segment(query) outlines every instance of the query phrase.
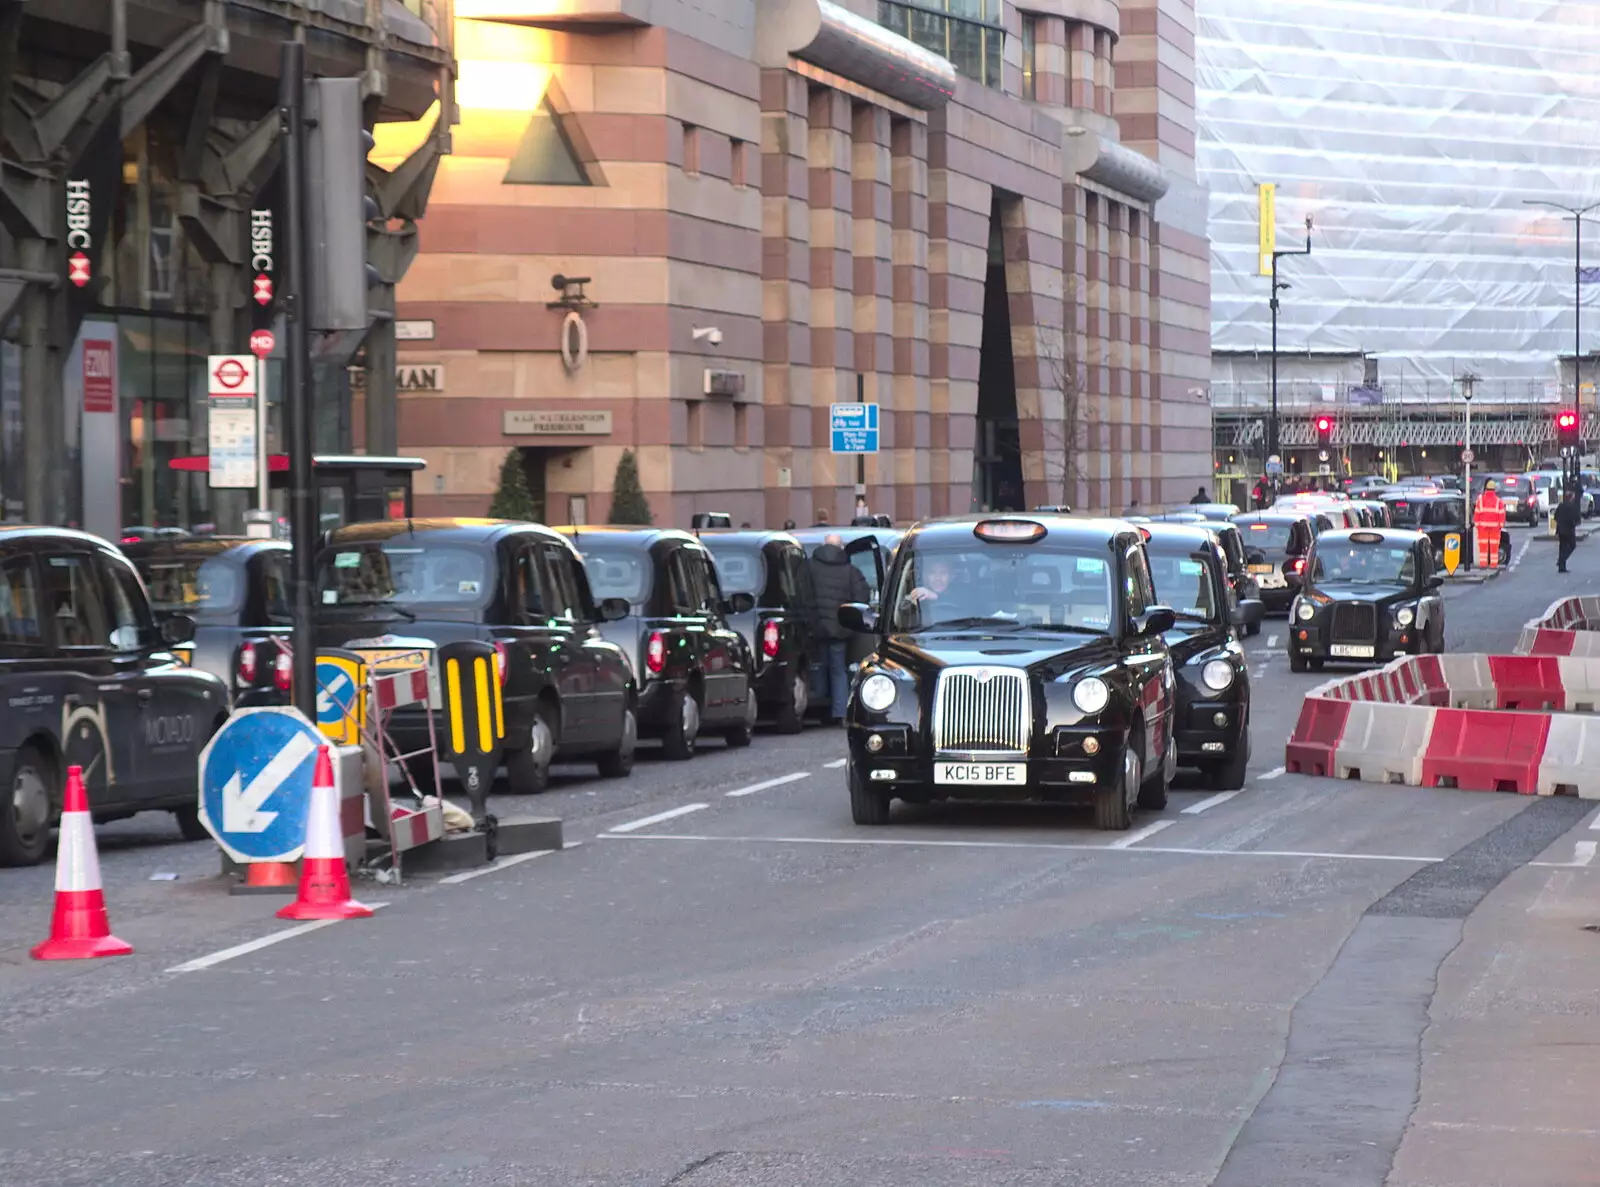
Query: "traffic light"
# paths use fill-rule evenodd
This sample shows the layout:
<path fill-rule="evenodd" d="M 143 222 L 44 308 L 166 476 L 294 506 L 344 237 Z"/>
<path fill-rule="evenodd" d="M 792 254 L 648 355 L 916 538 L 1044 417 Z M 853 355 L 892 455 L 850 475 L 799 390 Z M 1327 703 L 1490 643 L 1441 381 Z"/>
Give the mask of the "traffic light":
<path fill-rule="evenodd" d="M 379 214 L 377 205 L 367 192 L 366 159 L 374 140 L 364 126 L 359 78 L 324 78 L 310 81 L 306 86 L 305 159 L 307 278 L 304 286 L 308 327 L 318 331 L 365 330 L 369 324 L 367 294 L 377 275 L 367 262 L 367 224 Z"/>
<path fill-rule="evenodd" d="M 1559 444 L 1562 448 L 1577 447 L 1579 443 L 1579 418 L 1577 412 L 1570 410 L 1564 410 L 1557 414 L 1556 422 Z"/>
<path fill-rule="evenodd" d="M 1318 416 L 1315 421 L 1315 426 L 1317 434 L 1318 446 L 1325 448 L 1331 444 L 1334 423 L 1331 417 L 1325 416 Z"/>

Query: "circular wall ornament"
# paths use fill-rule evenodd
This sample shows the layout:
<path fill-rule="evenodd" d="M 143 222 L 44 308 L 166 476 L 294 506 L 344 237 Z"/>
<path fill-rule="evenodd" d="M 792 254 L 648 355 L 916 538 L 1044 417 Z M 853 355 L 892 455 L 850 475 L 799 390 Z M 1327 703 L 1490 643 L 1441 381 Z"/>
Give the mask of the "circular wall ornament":
<path fill-rule="evenodd" d="M 587 327 L 578 311 L 569 311 L 563 321 L 560 334 L 560 351 L 563 364 L 568 373 L 575 373 L 585 364 L 588 354 L 588 344 Z"/>

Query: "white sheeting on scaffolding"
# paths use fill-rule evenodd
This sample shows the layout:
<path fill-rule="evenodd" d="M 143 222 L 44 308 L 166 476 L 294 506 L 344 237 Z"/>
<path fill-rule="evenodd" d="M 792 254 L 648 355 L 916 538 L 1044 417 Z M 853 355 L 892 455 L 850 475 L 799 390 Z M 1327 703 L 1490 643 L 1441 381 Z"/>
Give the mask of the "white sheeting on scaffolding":
<path fill-rule="evenodd" d="M 1468 369 L 1493 380 L 1555 380 L 1557 356 L 1573 352 L 1573 227 L 1563 216 L 1523 205 L 1529 197 L 1579 205 L 1600 199 L 1600 0 L 1198 0 L 1197 84 L 1199 177 L 1211 190 L 1213 349 L 1220 351 L 1266 350 L 1270 341 L 1269 284 L 1257 263 L 1257 184 L 1276 182 L 1278 249 L 1304 247 L 1304 216 L 1314 215 L 1313 255 L 1281 261 L 1279 274 L 1294 286 L 1283 293 L 1278 338 L 1282 350 L 1376 353 L 1385 378 L 1396 371 L 1446 380 Z M 1584 287 L 1583 352 L 1600 349 L 1600 284 Z M 1600 267 L 1600 221 L 1585 227 L 1585 264 Z"/>

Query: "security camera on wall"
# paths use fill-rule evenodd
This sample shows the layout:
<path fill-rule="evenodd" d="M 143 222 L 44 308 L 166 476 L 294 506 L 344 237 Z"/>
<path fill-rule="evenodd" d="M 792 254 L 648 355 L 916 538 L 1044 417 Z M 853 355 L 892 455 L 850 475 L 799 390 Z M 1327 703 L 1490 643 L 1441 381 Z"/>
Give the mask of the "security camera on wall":
<path fill-rule="evenodd" d="M 712 346 L 720 346 L 723 340 L 722 330 L 716 327 L 697 327 L 692 330 L 692 338 L 696 341 L 706 341 Z"/>

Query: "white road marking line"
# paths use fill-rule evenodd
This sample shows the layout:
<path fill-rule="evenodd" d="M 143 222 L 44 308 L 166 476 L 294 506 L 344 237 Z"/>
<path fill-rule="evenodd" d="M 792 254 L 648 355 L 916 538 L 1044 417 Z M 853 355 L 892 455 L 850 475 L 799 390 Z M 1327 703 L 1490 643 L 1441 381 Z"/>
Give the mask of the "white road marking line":
<path fill-rule="evenodd" d="M 1214 857 L 1237 857 L 1398 862 L 1427 865 L 1445 861 L 1444 857 L 1389 854 L 1334 853 L 1312 851 L 1230 850 L 1148 846 L 1135 849 L 1115 849 L 1111 846 L 1076 843 L 873 838 L 770 836 L 726 836 L 679 834 L 638 834 L 625 836 L 601 834 L 602 838 L 642 841 L 667 841 L 713 843 L 825 845 L 881 847 L 924 847 L 1155 854 Z"/>
<path fill-rule="evenodd" d="M 1200 814 L 1237 796 L 1240 792 L 1236 790 L 1217 793 L 1182 810 L 1182 814 Z"/>
<path fill-rule="evenodd" d="M 848 759 L 843 758 L 824 764 L 824 769 L 838 769 L 843 767 L 847 764 Z"/>
<path fill-rule="evenodd" d="M 806 779 L 811 777 L 811 772 L 796 772 L 777 777 L 724 793 L 728 798 L 737 798 L 747 796 L 760 791 Z"/>
<path fill-rule="evenodd" d="M 616 826 L 609 830 L 610 833 L 627 833 L 688 814 L 706 809 L 709 805 L 705 803 L 692 803 Z"/>
<path fill-rule="evenodd" d="M 1507 567 L 1509 571 L 1514 570 L 1519 566 L 1532 544 L 1534 538 L 1531 534 L 1527 539 L 1524 540 L 1521 547 L 1510 561 Z"/>
<path fill-rule="evenodd" d="M 208 969 L 224 962 L 268 947 L 298 936 L 319 930 L 343 920 L 317 920 L 300 924 L 184 963 L 165 971 L 169 973 L 184 973 Z M 375 911 L 388 906 L 387 901 L 368 904 Z"/>
<path fill-rule="evenodd" d="M 1177 821 L 1167 820 L 1159 820 L 1125 835 L 1106 847 L 1114 849 L 1127 849 L 1141 841 L 1174 825 Z"/>
<path fill-rule="evenodd" d="M 1251 675 L 1253 679 L 1261 679 L 1265 677 L 1266 671 L 1266 663 L 1258 665 Z"/>
<path fill-rule="evenodd" d="M 1276 648 L 1280 637 L 1276 634 L 1267 636 L 1266 645 L 1270 648 Z"/>
<path fill-rule="evenodd" d="M 1600 813 L 1597 813 L 1588 826 L 1590 830 L 1600 830 Z"/>
<path fill-rule="evenodd" d="M 513 867 L 539 857 L 545 856 L 558 850 L 539 850 L 497 859 L 493 864 L 455 874 L 439 879 L 440 885 L 452 885 L 459 884 Z M 565 850 L 577 847 L 582 842 L 572 842 L 564 845 Z"/>
<path fill-rule="evenodd" d="M 1530 862 L 1529 865 L 1546 868 L 1585 868 L 1590 867 L 1600 849 L 1600 843 L 1592 841 L 1579 841 L 1575 843 L 1574 859 L 1569 862 Z"/>
<path fill-rule="evenodd" d="M 1258 777 L 1258 781 L 1265 781 L 1277 779 L 1286 773 L 1286 767 L 1280 766 L 1271 769 Z"/>

